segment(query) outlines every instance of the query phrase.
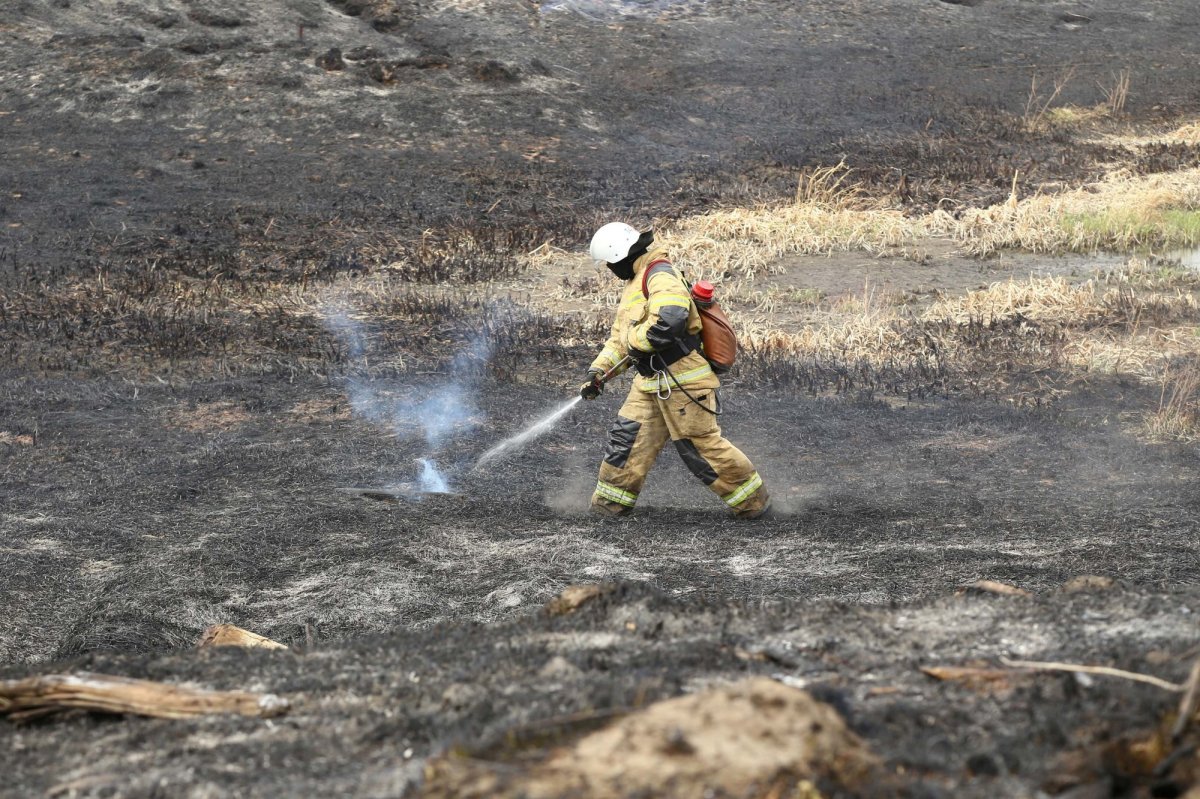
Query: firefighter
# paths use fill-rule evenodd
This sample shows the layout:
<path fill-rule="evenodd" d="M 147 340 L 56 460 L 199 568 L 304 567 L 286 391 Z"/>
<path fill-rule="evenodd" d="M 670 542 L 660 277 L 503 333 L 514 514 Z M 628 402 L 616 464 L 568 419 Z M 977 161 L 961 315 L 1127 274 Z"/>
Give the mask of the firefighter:
<path fill-rule="evenodd" d="M 758 472 L 746 456 L 722 436 L 717 420 L 719 379 L 700 348 L 701 319 L 684 278 L 667 259 L 663 249 L 654 245 L 653 230 L 640 232 L 628 224 L 614 222 L 602 226 L 591 239 L 590 254 L 626 282 L 609 339 L 588 370 L 588 381 L 579 390 L 583 399 L 595 399 L 604 388 L 599 378 L 629 355 L 638 373 L 610 431 L 591 505 L 600 514 L 623 515 L 633 511 L 646 476 L 669 437 L 690 471 L 724 501 L 739 518 L 756 519 L 769 512 L 769 495 Z"/>

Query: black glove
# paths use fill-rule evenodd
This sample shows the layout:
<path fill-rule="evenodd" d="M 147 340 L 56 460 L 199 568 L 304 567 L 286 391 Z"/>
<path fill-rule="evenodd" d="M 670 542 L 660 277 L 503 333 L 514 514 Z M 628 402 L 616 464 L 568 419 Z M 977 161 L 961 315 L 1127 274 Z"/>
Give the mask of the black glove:
<path fill-rule="evenodd" d="M 604 373 L 601 369 L 588 369 L 588 382 L 584 383 L 580 389 L 580 396 L 585 400 L 593 400 L 602 394 L 603 384 L 600 379 Z"/>

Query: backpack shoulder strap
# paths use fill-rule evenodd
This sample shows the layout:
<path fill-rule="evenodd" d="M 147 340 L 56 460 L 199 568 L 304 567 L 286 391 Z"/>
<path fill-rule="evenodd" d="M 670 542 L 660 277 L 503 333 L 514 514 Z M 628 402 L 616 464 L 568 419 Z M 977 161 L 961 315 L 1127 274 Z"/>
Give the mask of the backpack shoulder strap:
<path fill-rule="evenodd" d="M 674 271 L 674 268 L 668 259 L 659 259 L 649 263 L 643 273 L 642 286 L 642 292 L 645 298 L 649 300 L 649 291 L 648 287 L 649 281 L 652 275 L 660 271 Z"/>

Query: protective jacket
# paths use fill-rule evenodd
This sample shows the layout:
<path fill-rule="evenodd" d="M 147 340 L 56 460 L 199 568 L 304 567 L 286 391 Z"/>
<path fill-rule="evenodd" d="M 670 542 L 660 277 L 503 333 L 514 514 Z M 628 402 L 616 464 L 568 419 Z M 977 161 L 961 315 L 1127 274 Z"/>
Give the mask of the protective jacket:
<path fill-rule="evenodd" d="M 616 365 L 632 350 L 648 353 L 667 353 L 682 345 L 684 349 L 691 346 L 691 350 L 653 376 L 639 375 L 634 382 L 635 389 L 645 392 L 664 393 L 678 385 L 699 389 L 719 387 L 719 379 L 699 349 L 698 336 L 703 325 L 682 276 L 668 261 L 664 249 L 654 248 L 636 260 L 633 277 L 624 289 L 610 335 L 601 352 L 590 367 L 604 372 Z M 644 271 L 653 264 L 654 268 L 643 290 Z"/>
<path fill-rule="evenodd" d="M 635 261 L 634 275 L 624 289 L 611 334 L 591 368 L 605 372 L 619 363 L 631 350 L 655 354 L 656 373 L 638 375 L 610 430 L 591 505 L 608 514 L 623 514 L 633 509 L 648 473 L 666 442 L 670 439 L 689 470 L 738 515 L 752 518 L 766 511 L 770 499 L 760 475 L 744 453 L 723 437 L 717 421 L 719 379 L 699 349 L 698 336 L 703 324 L 682 275 L 666 261 L 664 250 L 653 249 Z"/>

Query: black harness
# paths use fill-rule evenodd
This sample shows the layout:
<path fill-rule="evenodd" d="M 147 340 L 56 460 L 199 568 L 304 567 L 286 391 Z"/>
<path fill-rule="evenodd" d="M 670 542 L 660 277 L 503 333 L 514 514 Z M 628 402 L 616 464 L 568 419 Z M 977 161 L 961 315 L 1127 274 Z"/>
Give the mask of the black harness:
<path fill-rule="evenodd" d="M 645 377 L 652 377 L 691 353 L 700 349 L 701 343 L 699 335 L 689 334 L 677 339 L 669 345 L 648 355 L 648 357 L 636 358 L 634 363 L 639 374 Z"/>
<path fill-rule="evenodd" d="M 722 412 L 718 395 L 715 410 L 707 408 L 679 382 L 669 368 L 690 353 L 701 350 L 702 340 L 700 335 L 688 333 L 677 337 L 669 344 L 643 357 L 635 358 L 634 365 L 639 374 L 645 377 L 665 376 L 668 381 L 668 396 L 673 387 L 681 391 L 691 402 L 712 415 L 719 416 Z M 659 270 L 675 270 L 667 260 L 660 260 L 648 265 L 643 275 L 642 286 L 644 296 L 649 299 L 649 280 L 653 273 Z M 690 297 L 691 285 L 684 279 L 683 284 Z"/>

